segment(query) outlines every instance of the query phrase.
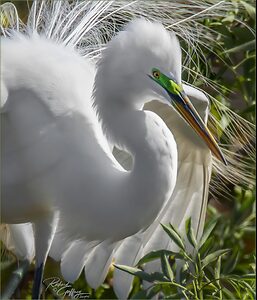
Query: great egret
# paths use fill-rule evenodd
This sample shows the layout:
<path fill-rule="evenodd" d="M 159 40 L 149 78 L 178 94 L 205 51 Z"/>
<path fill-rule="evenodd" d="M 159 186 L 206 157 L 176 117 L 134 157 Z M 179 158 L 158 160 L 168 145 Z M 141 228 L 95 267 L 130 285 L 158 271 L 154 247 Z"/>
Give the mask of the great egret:
<path fill-rule="evenodd" d="M 86 263 L 87 280 L 94 288 L 103 279 L 115 250 L 117 261 L 124 261 L 124 249 L 132 244 L 146 243 L 147 237 L 142 240 L 140 233 L 126 240 L 119 246 L 119 241 L 149 227 L 146 231 L 149 241 L 149 232 L 157 234 L 155 225 L 160 219 L 172 217 L 170 209 L 173 205 L 178 219 L 184 218 L 188 214 L 192 215 L 200 233 L 204 218 L 204 207 L 208 188 L 210 160 L 209 151 L 189 126 L 184 123 L 174 110 L 170 109 L 179 149 L 188 140 L 198 145 L 192 162 L 192 156 L 184 157 L 179 152 L 180 168 L 178 175 L 185 180 L 187 174 L 201 175 L 199 189 L 201 197 L 199 205 L 203 210 L 192 213 L 194 200 L 190 188 L 183 192 L 178 184 L 174 191 L 177 169 L 177 147 L 172 135 L 161 119 L 153 113 L 141 110 L 144 103 L 153 99 L 172 104 L 205 141 L 217 157 L 224 161 L 222 154 L 201 118 L 190 103 L 185 92 L 193 96 L 200 113 L 206 122 L 208 102 L 203 94 L 190 87 L 181 85 L 181 56 L 179 44 L 174 34 L 169 34 L 161 24 L 140 19 L 132 22 L 108 44 L 99 62 L 97 70 L 92 62 L 84 59 L 73 50 L 34 33 L 27 37 L 21 34 L 14 34 L 12 39 L 6 38 L 2 39 L 3 68 L 1 104 L 2 108 L 3 162 L 3 180 L 2 220 L 6 223 L 34 222 L 37 274 L 34 297 L 38 297 L 39 285 L 45 260 L 53 239 L 58 220 L 58 233 L 53 244 L 52 255 L 57 257 L 56 248 L 63 244 L 62 270 L 67 279 L 74 280 Z M 127 172 L 117 163 L 110 150 L 109 144 L 115 144 L 131 153 L 134 158 L 133 171 Z M 181 215 L 177 213 L 182 194 L 192 201 L 189 206 L 183 208 Z M 95 81 L 93 98 L 101 123 L 99 123 L 90 100 Z M 97 260 L 101 268 L 93 271 L 93 258 Z M 135 260 L 138 255 L 134 251 L 127 260 Z M 76 257 L 71 270 L 68 263 L 71 257 Z M 56 33 L 50 26 L 46 36 Z M 186 180 L 195 188 L 192 182 L 192 175 Z M 153 237 L 148 248 L 157 242 Z M 70 36 L 70 40 L 77 37 L 75 31 Z"/>

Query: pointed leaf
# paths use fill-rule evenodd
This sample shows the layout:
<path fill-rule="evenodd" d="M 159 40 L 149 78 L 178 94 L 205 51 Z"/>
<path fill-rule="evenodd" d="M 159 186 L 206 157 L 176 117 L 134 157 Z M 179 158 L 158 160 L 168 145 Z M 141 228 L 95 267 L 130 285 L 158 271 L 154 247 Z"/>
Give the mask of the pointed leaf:
<path fill-rule="evenodd" d="M 199 250 L 198 248 L 198 254 L 199 252 L 201 257 L 205 257 L 210 253 L 215 250 L 216 250 L 215 245 L 215 240 L 214 236 L 210 236 L 202 246 Z"/>
<path fill-rule="evenodd" d="M 149 282 L 155 282 L 153 281 L 164 282 L 169 282 L 169 279 L 159 272 L 154 272 L 150 274 L 147 273 L 138 268 L 121 265 L 114 264 L 114 266 L 120 270 L 121 270 L 130 274 L 136 276 L 142 280 Z"/>
<path fill-rule="evenodd" d="M 121 270 L 130 274 L 138 277 L 143 280 L 150 282 L 152 282 L 153 281 L 151 276 L 147 273 L 138 268 L 131 267 L 127 266 L 114 264 L 114 265 L 117 269 Z"/>
<path fill-rule="evenodd" d="M 256 278 L 256 274 L 255 273 L 252 273 L 248 274 L 242 275 L 242 278 L 246 280 L 254 280 Z"/>
<path fill-rule="evenodd" d="M 251 40 L 253 41 L 245 42 L 245 43 L 238 46 L 236 46 L 230 49 L 226 50 L 226 54 L 231 53 L 237 53 L 241 51 L 250 51 L 254 49 L 255 45 L 255 40 Z"/>
<path fill-rule="evenodd" d="M 219 256 L 217 260 L 216 266 L 214 272 L 215 270 L 215 279 L 216 279 L 220 278 L 221 266 L 221 256 Z"/>
<path fill-rule="evenodd" d="M 174 277 L 174 275 L 169 262 L 167 257 L 164 253 L 161 257 L 161 260 L 162 270 L 165 276 L 171 280 L 169 281 L 173 281 Z"/>
<path fill-rule="evenodd" d="M 222 271 L 226 274 L 228 274 L 232 272 L 235 268 L 238 262 L 239 257 L 240 255 L 240 253 L 237 247 L 230 256 L 226 261 L 226 262 L 223 267 L 224 270 Z"/>
<path fill-rule="evenodd" d="M 241 2 L 240 0 L 241 4 L 243 4 L 247 12 L 252 19 L 255 20 L 256 16 L 256 11 L 255 7 L 246 2 L 241 0 Z"/>
<path fill-rule="evenodd" d="M 188 282 L 190 275 L 190 273 L 188 269 L 188 265 L 186 264 L 181 265 L 179 268 L 177 266 L 176 271 L 176 277 L 179 276 L 178 278 L 180 278 L 180 282 L 182 285 L 186 285 L 187 281 Z"/>
<path fill-rule="evenodd" d="M 153 299 L 154 296 L 158 294 L 161 290 L 161 286 L 159 285 L 157 285 L 153 287 L 150 291 L 147 297 L 147 299 Z"/>
<path fill-rule="evenodd" d="M 161 259 L 162 254 L 163 255 L 170 256 L 175 256 L 173 257 L 182 259 L 183 257 L 180 253 L 172 252 L 174 251 L 164 250 L 158 250 L 156 251 L 151 251 L 151 252 L 147 254 L 138 261 L 137 266 L 150 262 L 157 259 Z"/>
<path fill-rule="evenodd" d="M 158 281 L 160 284 L 160 282 L 164 283 L 169 282 L 169 279 L 163 274 L 159 272 L 154 272 L 148 275 L 151 277 L 152 282 Z"/>
<path fill-rule="evenodd" d="M 206 256 L 202 261 L 202 268 L 206 267 L 208 265 L 212 262 L 216 260 L 218 257 L 223 255 L 229 252 L 231 250 L 229 249 L 221 249 L 223 250 L 218 250 Z"/>
<path fill-rule="evenodd" d="M 217 220 L 213 221 L 215 222 L 210 222 L 207 227 L 206 227 L 202 236 L 199 243 L 199 249 L 203 246 L 209 237 L 210 235 L 213 231 L 217 223 Z"/>
<path fill-rule="evenodd" d="M 191 218 L 190 218 L 188 219 L 187 220 L 185 226 L 186 230 L 187 238 L 191 245 L 195 248 L 196 248 L 197 243 L 194 232 L 193 231 L 191 220 Z"/>
<path fill-rule="evenodd" d="M 161 225 L 165 231 L 169 236 L 176 244 L 180 249 L 185 250 L 185 247 L 183 242 L 182 239 L 179 234 L 171 224 L 168 224 L 171 226 L 169 226 L 162 224 Z"/>

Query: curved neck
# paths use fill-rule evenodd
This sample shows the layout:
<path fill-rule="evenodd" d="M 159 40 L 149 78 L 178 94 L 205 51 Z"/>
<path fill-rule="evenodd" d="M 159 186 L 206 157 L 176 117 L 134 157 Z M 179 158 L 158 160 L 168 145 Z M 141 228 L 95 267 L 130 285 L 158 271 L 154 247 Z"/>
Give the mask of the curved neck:
<path fill-rule="evenodd" d="M 117 105 L 106 111 L 98 111 L 101 117 L 103 126 L 108 135 L 112 140 L 115 145 L 131 154 L 133 158 L 133 168 L 127 175 L 126 188 L 126 192 L 119 201 L 126 202 L 128 207 L 137 208 L 137 212 L 130 218 L 130 222 L 134 222 L 135 228 L 138 227 L 138 230 L 152 223 L 160 210 L 164 202 L 170 197 L 176 181 L 177 163 L 177 153 L 176 144 L 170 131 L 162 120 L 155 113 L 148 111 L 142 111 L 123 106 Z"/>
<path fill-rule="evenodd" d="M 97 106 L 102 125 L 112 139 L 115 145 L 127 150 L 133 157 L 134 164 L 131 172 L 124 172 L 113 166 L 111 160 L 103 153 L 97 150 L 104 149 L 104 146 L 94 149 L 90 159 L 76 156 L 76 173 L 78 179 L 74 187 L 67 186 L 64 197 L 68 197 L 72 191 L 71 197 L 76 200 L 76 206 L 73 202 L 63 207 L 67 212 L 67 216 L 75 215 L 78 221 L 77 212 L 73 207 L 83 207 L 84 195 L 88 198 L 86 209 L 81 211 L 84 217 L 71 228 L 79 233 L 83 227 L 84 235 L 91 239 L 106 240 L 104 239 L 120 240 L 145 228 L 151 224 L 157 216 L 162 206 L 170 197 L 176 182 L 177 164 L 177 150 L 173 136 L 162 120 L 155 114 L 149 111 L 139 111 L 134 108 L 112 103 L 105 111 L 101 105 Z M 90 183 L 97 182 L 99 186 Z M 70 172 L 69 177 L 75 175 Z M 90 226 L 94 222 L 94 229 Z M 72 165 L 74 170 L 74 161 Z"/>

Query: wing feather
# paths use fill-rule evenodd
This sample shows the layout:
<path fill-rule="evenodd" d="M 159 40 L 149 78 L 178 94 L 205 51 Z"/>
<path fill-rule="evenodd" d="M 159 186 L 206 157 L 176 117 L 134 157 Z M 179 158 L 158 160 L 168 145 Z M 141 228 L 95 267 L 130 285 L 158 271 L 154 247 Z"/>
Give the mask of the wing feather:
<path fill-rule="evenodd" d="M 81 273 L 91 249 L 96 245 L 96 242 L 91 242 L 87 243 L 87 242 L 83 240 L 80 240 L 73 242 L 68 249 L 64 252 L 63 257 L 61 260 L 61 271 L 63 276 L 66 281 L 70 282 L 74 282 L 78 278 Z"/>
<path fill-rule="evenodd" d="M 116 243 L 110 243 L 108 240 L 104 241 L 94 248 L 85 264 L 85 276 L 88 283 L 91 287 L 95 289 L 99 287 L 101 285 L 105 278 L 112 261 L 113 256 L 116 245 Z"/>
<path fill-rule="evenodd" d="M 115 263 L 123 265 L 127 265 L 131 266 L 135 265 L 137 261 L 142 255 L 143 246 L 142 243 L 142 233 L 126 238 L 117 250 L 115 254 Z M 130 291 L 133 279 L 133 276 L 116 268 L 115 268 L 113 276 L 113 286 L 115 293 L 119 299 L 127 299 Z"/>

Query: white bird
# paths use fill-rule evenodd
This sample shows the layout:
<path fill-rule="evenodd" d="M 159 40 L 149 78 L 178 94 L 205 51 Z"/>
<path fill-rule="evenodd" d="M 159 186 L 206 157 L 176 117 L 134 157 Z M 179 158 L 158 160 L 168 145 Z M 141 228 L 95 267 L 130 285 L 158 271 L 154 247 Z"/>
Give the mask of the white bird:
<path fill-rule="evenodd" d="M 172 221 L 180 227 L 189 215 L 193 218 L 193 224 L 200 237 L 203 227 L 211 165 L 210 149 L 219 160 L 225 160 L 217 144 L 207 128 L 208 101 L 204 94 L 191 87 L 181 83 L 181 50 L 175 34 L 169 32 L 159 23 L 138 19 L 130 23 L 109 42 L 96 67 L 89 59 L 82 58 L 79 53 L 70 47 L 34 33 L 29 36 L 17 33 L 11 38 L 2 38 L 2 76 L 1 85 L 3 92 L 1 96 L 2 122 L 2 220 L 6 224 L 33 223 L 34 229 L 37 274 L 33 297 L 38 297 L 43 267 L 53 240 L 51 255 L 61 261 L 62 273 L 67 280 L 74 282 L 84 267 L 88 283 L 93 287 L 97 287 L 103 281 L 113 256 L 117 262 L 132 264 L 145 252 L 153 248 L 169 247 L 168 242 L 161 234 L 158 225 L 160 221 Z M 172 134 L 161 118 L 152 112 L 142 110 L 145 103 L 155 99 L 170 106 Z M 112 155 L 112 144 L 133 155 L 132 171 L 126 171 Z M 118 296 L 122 297 L 128 293 L 131 280 L 115 270 L 116 283 L 114 287 Z M 196 110 L 187 96 L 192 97 Z"/>

